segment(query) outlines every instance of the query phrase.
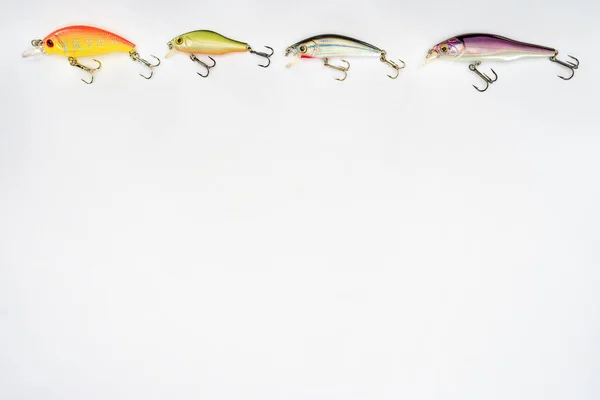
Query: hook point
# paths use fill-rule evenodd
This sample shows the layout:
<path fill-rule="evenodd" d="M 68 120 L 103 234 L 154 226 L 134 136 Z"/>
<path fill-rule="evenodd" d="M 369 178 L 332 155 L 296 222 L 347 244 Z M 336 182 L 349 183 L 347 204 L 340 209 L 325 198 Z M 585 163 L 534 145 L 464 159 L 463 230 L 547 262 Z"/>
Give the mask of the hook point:
<path fill-rule="evenodd" d="M 329 63 L 329 58 L 324 58 L 324 66 L 340 71 L 344 73 L 344 78 L 340 79 L 341 78 L 334 78 L 339 81 L 344 81 L 347 77 L 347 72 L 350 68 L 350 64 L 348 61 L 344 60 L 339 60 L 346 64 L 346 67 L 333 65 Z"/>
<path fill-rule="evenodd" d="M 206 75 L 204 75 L 198 72 L 196 72 L 200 77 L 206 78 L 208 77 L 210 73 L 210 69 L 216 66 L 216 62 L 213 58 L 209 56 L 209 58 L 213 61 L 213 65 L 211 66 L 208 65 L 201 60 L 194 54 L 190 54 L 190 59 L 195 62 L 203 66 L 207 71 Z"/>
<path fill-rule="evenodd" d="M 247 49 L 251 54 L 254 54 L 267 59 L 267 63 L 266 65 L 260 64 L 257 65 L 264 68 L 265 68 L 269 67 L 271 63 L 270 57 L 274 55 L 274 49 L 269 46 L 263 46 L 266 48 L 270 50 L 271 52 L 272 53 L 268 54 L 264 52 L 258 52 L 252 49 L 252 47 L 248 46 Z"/>
<path fill-rule="evenodd" d="M 556 75 L 560 78 L 566 81 L 570 80 L 574 77 L 575 73 L 575 72 L 579 67 L 580 63 L 578 59 L 574 56 L 568 55 L 571 59 L 575 60 L 576 64 L 570 61 L 562 61 L 557 58 L 557 57 L 559 53 L 560 52 L 556 51 L 555 55 L 554 55 L 548 59 L 552 62 L 556 63 L 567 68 L 571 71 L 571 76 L 569 77 L 565 77 L 560 75 Z"/>
<path fill-rule="evenodd" d="M 477 67 L 482 64 L 480 63 L 482 62 L 478 61 L 474 63 L 469 65 L 469 69 L 472 71 L 482 79 L 485 81 L 486 85 L 485 89 L 479 89 L 477 86 L 473 85 L 473 86 L 476 90 L 480 92 L 484 92 L 488 89 L 490 85 L 498 80 L 498 76 L 494 70 L 490 69 L 494 74 L 495 76 L 494 80 L 484 73 L 478 70 Z"/>

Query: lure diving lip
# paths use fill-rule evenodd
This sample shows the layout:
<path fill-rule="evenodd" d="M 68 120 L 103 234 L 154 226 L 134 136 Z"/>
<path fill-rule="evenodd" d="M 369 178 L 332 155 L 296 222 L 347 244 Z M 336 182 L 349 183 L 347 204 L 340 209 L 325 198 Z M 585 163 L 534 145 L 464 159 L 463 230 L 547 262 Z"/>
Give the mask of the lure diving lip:
<path fill-rule="evenodd" d="M 259 64 L 260 67 L 267 68 L 271 62 L 270 57 L 274 54 L 274 50 L 268 46 L 264 46 L 272 52 L 270 54 L 256 51 L 247 43 L 231 39 L 213 31 L 207 30 L 196 30 L 177 36 L 167 43 L 169 51 L 165 56 L 166 59 L 178 51 L 190 54 L 190 59 L 195 62 L 203 66 L 207 71 L 205 75 L 198 72 L 196 73 L 203 77 L 207 77 L 211 69 L 216 66 L 216 62 L 213 58 L 209 56 L 213 64 L 209 65 L 202 61 L 194 54 L 219 55 L 237 52 L 249 52 L 264 58 L 267 60 L 267 64 Z"/>
<path fill-rule="evenodd" d="M 494 79 L 479 71 L 477 67 L 484 61 L 513 61 L 528 58 L 547 58 L 551 61 L 570 69 L 572 74 L 568 77 L 558 76 L 564 80 L 571 80 L 579 66 L 579 59 L 569 55 L 575 62 L 557 60 L 558 50 L 548 47 L 518 41 L 497 35 L 481 33 L 474 33 L 455 36 L 436 45 L 429 50 L 424 64 L 428 64 L 437 59 L 447 59 L 471 63 L 468 68 L 475 73 L 486 82 L 486 86 L 483 90 L 473 85 L 480 92 L 486 91 L 490 84 L 494 83 L 498 77 L 493 69 Z"/>
<path fill-rule="evenodd" d="M 95 60 L 99 66 L 93 68 L 80 64 L 76 58 L 80 57 L 93 56 L 115 52 L 123 52 L 128 53 L 131 59 L 146 66 L 150 71 L 150 76 L 139 75 L 146 79 L 150 79 L 153 75 L 153 68 L 160 66 L 160 61 L 157 57 L 153 56 L 158 62 L 154 65 L 141 58 L 136 49 L 136 45 L 124 38 L 111 32 L 95 27 L 80 25 L 75 25 L 62 28 L 54 31 L 49 34 L 43 39 L 36 39 L 31 41 L 32 47 L 22 54 L 23 57 L 29 57 L 41 54 L 52 54 L 61 55 L 67 57 L 70 65 L 83 70 L 89 73 L 91 78 L 90 81 L 81 80 L 85 83 L 90 84 L 94 82 L 94 73 L 98 71 L 102 65 L 99 60 Z"/>
<path fill-rule="evenodd" d="M 335 78 L 339 81 L 345 80 L 351 64 L 345 60 L 342 60 L 347 66 L 337 66 L 329 63 L 330 57 L 346 57 L 351 56 L 374 57 L 379 57 L 380 61 L 385 63 L 391 67 L 396 71 L 396 75 L 388 75 L 391 79 L 395 79 L 399 76 L 399 71 L 405 67 L 405 62 L 399 59 L 401 65 L 388 59 L 386 51 L 368 43 L 346 36 L 335 34 L 325 34 L 306 38 L 286 48 L 285 57 L 292 55 L 292 60 L 286 67 L 290 67 L 301 58 L 323 58 L 325 66 L 345 73 L 343 78 Z"/>

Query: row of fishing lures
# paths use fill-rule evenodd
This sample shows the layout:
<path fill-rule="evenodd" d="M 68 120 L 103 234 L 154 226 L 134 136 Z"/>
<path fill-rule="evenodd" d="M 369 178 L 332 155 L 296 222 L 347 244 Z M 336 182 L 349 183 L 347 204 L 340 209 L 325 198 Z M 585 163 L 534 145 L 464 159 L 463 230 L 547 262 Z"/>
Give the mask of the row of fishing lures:
<path fill-rule="evenodd" d="M 571 80 L 579 66 L 579 59 L 569 55 L 572 61 L 562 61 L 557 58 L 559 53 L 556 49 L 517 41 L 500 36 L 487 34 L 467 34 L 453 37 L 436 45 L 428 52 L 425 62 L 427 64 L 437 59 L 446 59 L 469 62 L 469 69 L 486 82 L 483 88 L 473 85 L 476 90 L 484 93 L 499 77 L 493 69 L 494 79 L 477 69 L 483 61 L 511 61 L 527 58 L 547 58 L 551 61 L 569 69 L 571 75 L 558 77 L 564 80 Z M 155 63 L 151 63 L 140 56 L 132 42 L 112 32 L 89 26 L 69 26 L 52 32 L 43 39 L 32 40 L 32 48 L 23 53 L 23 58 L 43 53 L 61 55 L 67 57 L 69 64 L 90 73 L 89 81 L 82 79 L 83 83 L 90 84 L 94 81 L 94 75 L 102 66 L 101 62 L 94 59 L 98 66 L 90 67 L 79 63 L 78 58 L 116 52 L 128 53 L 131 59 L 149 68 L 149 75 L 139 74 L 146 79 L 152 78 L 155 68 L 160 65 L 160 59 L 154 55 Z M 350 68 L 350 63 L 344 59 L 340 59 L 345 65 L 330 64 L 330 59 L 355 56 L 364 57 L 376 57 L 395 71 L 387 76 L 395 80 L 407 64 L 398 58 L 398 62 L 388 59 L 386 51 L 368 43 L 345 36 L 333 34 L 324 34 L 305 39 L 290 46 L 286 49 L 285 55 L 293 60 L 286 67 L 290 67 L 300 59 L 318 58 L 324 60 L 324 66 L 334 69 L 344 74 L 336 80 L 344 81 Z M 216 60 L 210 56 L 238 52 L 247 52 L 265 58 L 265 63 L 258 66 L 265 68 L 269 67 L 274 51 L 271 47 L 265 46 L 270 53 L 256 51 L 247 43 L 230 39 L 213 31 L 197 30 L 176 37 L 167 43 L 169 51 L 165 57 L 169 57 L 177 52 L 188 53 L 190 59 L 204 68 L 205 74 L 196 72 L 205 79 L 216 65 Z M 197 54 L 207 55 L 210 60 L 210 64 L 198 58 Z"/>

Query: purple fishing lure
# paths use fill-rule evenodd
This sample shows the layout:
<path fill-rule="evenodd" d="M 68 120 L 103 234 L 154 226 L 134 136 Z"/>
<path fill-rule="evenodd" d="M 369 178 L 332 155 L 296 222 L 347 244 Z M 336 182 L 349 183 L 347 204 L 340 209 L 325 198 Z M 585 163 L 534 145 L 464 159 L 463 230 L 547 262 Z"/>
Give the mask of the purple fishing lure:
<path fill-rule="evenodd" d="M 438 44 L 429 51 L 425 63 L 427 64 L 437 59 L 449 59 L 471 63 L 468 67 L 486 82 L 486 86 L 483 90 L 473 86 L 481 92 L 486 91 L 490 84 L 496 81 L 498 77 L 494 70 L 495 78 L 491 78 L 477 69 L 483 61 L 512 61 L 527 58 L 546 58 L 571 70 L 571 75 L 566 77 L 558 75 L 561 79 L 568 80 L 572 79 L 579 66 L 579 61 L 574 57 L 570 56 L 575 62 L 557 60 L 558 51 L 552 48 L 518 41 L 496 35 L 476 33 L 456 36 Z"/>

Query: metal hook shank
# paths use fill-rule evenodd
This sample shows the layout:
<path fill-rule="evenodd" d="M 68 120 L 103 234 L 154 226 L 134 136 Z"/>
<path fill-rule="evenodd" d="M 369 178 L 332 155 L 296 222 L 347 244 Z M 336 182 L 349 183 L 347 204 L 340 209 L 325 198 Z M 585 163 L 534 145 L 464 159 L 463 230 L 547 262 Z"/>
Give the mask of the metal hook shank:
<path fill-rule="evenodd" d="M 212 66 L 207 65 L 206 63 L 197 58 L 197 56 L 193 54 L 190 54 L 190 59 L 195 62 L 196 62 L 204 67 L 207 71 L 206 75 L 200 74 L 202 73 L 197 72 L 198 75 L 204 78 L 208 77 L 209 73 L 210 73 L 210 69 L 216 66 L 216 62 L 213 58 L 209 56 L 210 59 L 212 60 L 213 64 Z"/>
<path fill-rule="evenodd" d="M 339 81 L 344 81 L 347 77 L 347 72 L 350 68 L 350 63 L 345 60 L 340 60 L 343 62 L 347 64 L 347 66 L 346 67 L 329 64 L 329 58 L 325 58 L 324 61 L 324 65 L 327 67 L 340 71 L 344 73 L 344 77 L 340 79 L 341 78 L 334 78 Z"/>
<path fill-rule="evenodd" d="M 78 68 L 85 71 L 90 74 L 90 81 L 87 81 L 83 79 L 80 80 L 87 84 L 92 84 L 94 80 L 94 75 L 93 75 L 96 71 L 100 70 L 102 66 L 101 62 L 95 59 L 94 60 L 99 65 L 95 68 L 88 67 L 79 63 L 76 58 L 72 57 L 69 57 L 68 60 L 70 65 Z"/>
<path fill-rule="evenodd" d="M 274 49 L 268 46 L 264 47 L 268 49 L 272 52 L 268 54 L 264 52 L 260 52 L 254 51 L 249 45 L 247 49 L 251 54 L 254 54 L 267 59 L 267 65 L 257 64 L 261 67 L 265 68 L 269 67 L 271 62 L 270 58 L 274 53 Z"/>
<path fill-rule="evenodd" d="M 385 63 L 392 67 L 396 72 L 395 76 L 388 74 L 388 77 L 392 79 L 396 79 L 399 75 L 399 70 L 404 69 L 406 65 L 406 64 L 403 60 L 399 59 L 397 60 L 402 64 L 401 66 L 395 62 L 388 59 L 387 59 L 385 50 L 384 52 L 383 50 L 380 57 L 380 61 Z"/>
<path fill-rule="evenodd" d="M 577 70 L 579 66 L 580 63 L 578 59 L 570 55 L 568 56 L 572 59 L 577 63 L 573 63 L 569 61 L 562 61 L 557 59 L 558 53 L 559 55 L 558 51 L 557 51 L 554 56 L 550 57 L 550 61 L 551 61 L 558 64 L 570 69 L 572 73 L 570 77 L 564 77 L 560 75 L 558 75 L 558 77 L 564 80 L 569 80 L 573 78 L 575 74 L 575 70 Z"/>
<path fill-rule="evenodd" d="M 477 62 L 469 65 L 469 69 L 474 72 L 487 83 L 485 89 L 479 89 L 477 86 L 473 85 L 474 88 L 480 92 L 485 92 L 489 87 L 489 85 L 497 81 L 498 80 L 498 76 L 494 70 L 492 69 L 490 70 L 494 73 L 495 77 L 494 79 L 491 78 L 477 69 L 478 66 L 481 65 L 481 62 Z"/>
<path fill-rule="evenodd" d="M 133 50 L 132 50 L 129 54 L 132 60 L 136 62 L 138 62 L 146 66 L 150 71 L 150 75 L 149 76 L 145 76 L 142 74 L 138 74 L 141 76 L 146 79 L 151 79 L 153 75 L 153 68 L 157 67 L 159 66 L 161 62 L 159 58 L 153 55 L 150 55 L 157 60 L 157 64 L 152 64 L 146 60 L 142 59 L 137 51 Z"/>

